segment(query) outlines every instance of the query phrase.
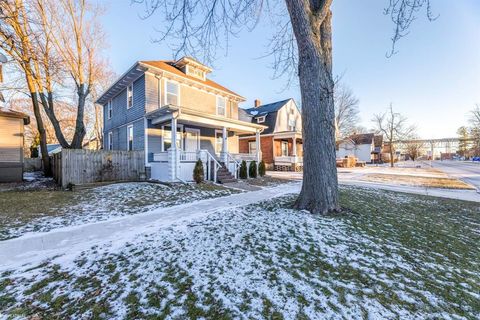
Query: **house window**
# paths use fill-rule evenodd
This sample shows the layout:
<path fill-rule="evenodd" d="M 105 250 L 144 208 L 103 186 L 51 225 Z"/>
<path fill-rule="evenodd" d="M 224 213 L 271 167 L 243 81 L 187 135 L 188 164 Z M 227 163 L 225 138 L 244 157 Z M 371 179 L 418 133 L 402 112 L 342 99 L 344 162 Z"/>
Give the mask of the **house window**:
<path fill-rule="evenodd" d="M 129 125 L 127 128 L 127 150 L 129 151 L 133 150 L 133 125 Z"/>
<path fill-rule="evenodd" d="M 174 105 L 178 106 L 179 104 L 179 84 L 171 81 L 167 81 L 166 84 L 166 104 L 169 105 Z"/>
<path fill-rule="evenodd" d="M 217 115 L 225 116 L 226 114 L 226 99 L 223 97 L 217 96 Z"/>
<path fill-rule="evenodd" d="M 265 122 L 266 116 L 261 116 L 257 118 L 257 123 L 264 123 Z"/>
<path fill-rule="evenodd" d="M 127 88 L 127 109 L 131 108 L 133 105 L 133 84 L 130 84 Z"/>
<path fill-rule="evenodd" d="M 288 121 L 289 131 L 295 131 L 296 129 L 296 123 L 295 119 L 291 119 Z"/>
<path fill-rule="evenodd" d="M 257 150 L 256 141 L 250 141 L 249 144 L 249 153 L 252 154 L 256 154 L 257 152 Z"/>
<path fill-rule="evenodd" d="M 288 156 L 288 142 L 286 141 L 282 141 L 281 144 L 281 155 L 284 156 Z"/>
<path fill-rule="evenodd" d="M 109 150 L 113 150 L 113 134 L 110 130 L 110 132 L 108 132 L 108 142 L 107 149 Z"/>
<path fill-rule="evenodd" d="M 107 104 L 107 118 L 110 119 L 112 118 L 113 111 L 112 108 L 112 100 L 109 100 Z"/>
<path fill-rule="evenodd" d="M 171 126 L 163 126 L 162 129 L 163 129 L 162 138 L 163 143 L 162 144 L 162 150 L 163 152 L 167 151 L 171 148 L 172 144 L 171 135 Z M 178 125 L 180 126 L 177 126 L 177 134 L 176 143 L 177 149 L 183 149 L 183 140 L 182 138 L 183 126 Z"/>

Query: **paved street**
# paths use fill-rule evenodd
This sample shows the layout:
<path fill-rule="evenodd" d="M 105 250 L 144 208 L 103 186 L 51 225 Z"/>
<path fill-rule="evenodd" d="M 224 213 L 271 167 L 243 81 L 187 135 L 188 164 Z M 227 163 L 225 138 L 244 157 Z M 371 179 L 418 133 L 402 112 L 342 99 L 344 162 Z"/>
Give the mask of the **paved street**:
<path fill-rule="evenodd" d="M 450 176 L 462 180 L 475 186 L 480 191 L 480 163 L 467 162 L 457 161 L 446 161 L 433 161 L 432 166 L 437 169 L 441 170 Z"/>

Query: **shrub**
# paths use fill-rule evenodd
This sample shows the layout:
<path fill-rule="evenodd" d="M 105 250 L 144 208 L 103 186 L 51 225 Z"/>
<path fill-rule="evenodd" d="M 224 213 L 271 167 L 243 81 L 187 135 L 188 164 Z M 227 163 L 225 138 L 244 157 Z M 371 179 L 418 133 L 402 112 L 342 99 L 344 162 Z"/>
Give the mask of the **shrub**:
<path fill-rule="evenodd" d="M 258 172 L 259 176 L 261 177 L 265 176 L 266 170 L 265 164 L 263 160 L 259 163 Z"/>
<path fill-rule="evenodd" d="M 245 160 L 244 160 L 241 162 L 239 175 L 241 179 L 246 179 L 248 178 L 247 171 L 247 164 Z"/>
<path fill-rule="evenodd" d="M 193 172 L 193 177 L 194 181 L 198 184 L 204 181 L 204 170 L 202 161 L 199 159 L 198 159 L 195 165 Z"/>
<path fill-rule="evenodd" d="M 252 161 L 250 164 L 249 169 L 249 176 L 252 178 L 257 178 L 257 165 L 256 161 Z"/>

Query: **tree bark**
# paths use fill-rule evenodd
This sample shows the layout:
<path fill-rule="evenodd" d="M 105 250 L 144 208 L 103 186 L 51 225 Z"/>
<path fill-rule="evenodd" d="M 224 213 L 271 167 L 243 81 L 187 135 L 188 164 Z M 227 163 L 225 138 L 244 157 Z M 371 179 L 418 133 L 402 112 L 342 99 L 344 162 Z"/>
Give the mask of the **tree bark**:
<path fill-rule="evenodd" d="M 304 209 L 314 213 L 323 214 L 334 211 L 339 211 L 338 188 L 335 153 L 335 122 L 333 92 L 331 32 L 331 18 L 330 1 L 324 1 L 324 8 L 308 5 L 303 0 L 286 0 L 287 5 L 298 47 L 299 59 L 298 69 L 302 100 L 302 113 L 304 160 L 303 183 L 301 191 L 295 205 L 296 209 Z"/>
<path fill-rule="evenodd" d="M 42 117 L 40 112 L 40 108 L 38 99 L 37 92 L 33 91 L 30 91 L 30 95 L 31 97 L 34 114 L 36 119 L 37 127 L 39 133 L 40 139 L 40 143 L 41 155 L 43 166 L 44 175 L 47 177 L 52 176 L 52 173 L 50 165 L 50 159 L 48 154 L 47 143 L 46 132 L 44 126 Z"/>
<path fill-rule="evenodd" d="M 86 98 L 88 94 L 88 89 L 85 89 L 85 84 L 80 84 L 77 89 L 78 100 L 78 104 L 76 122 L 76 126 L 74 136 L 71 143 L 71 148 L 76 149 L 81 149 L 82 147 L 83 140 L 85 136 L 86 132 L 84 122 L 84 114 Z"/>

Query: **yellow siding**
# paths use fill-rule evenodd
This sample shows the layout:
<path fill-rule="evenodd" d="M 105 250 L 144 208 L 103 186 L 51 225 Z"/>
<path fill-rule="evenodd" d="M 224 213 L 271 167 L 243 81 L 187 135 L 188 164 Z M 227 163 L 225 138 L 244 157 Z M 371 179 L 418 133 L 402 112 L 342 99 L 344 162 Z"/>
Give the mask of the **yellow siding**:
<path fill-rule="evenodd" d="M 23 120 L 21 119 L 5 117 L 0 117 L 0 162 L 22 162 L 23 133 Z"/>

